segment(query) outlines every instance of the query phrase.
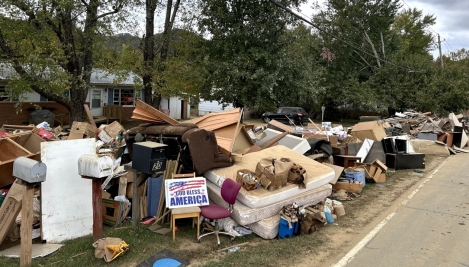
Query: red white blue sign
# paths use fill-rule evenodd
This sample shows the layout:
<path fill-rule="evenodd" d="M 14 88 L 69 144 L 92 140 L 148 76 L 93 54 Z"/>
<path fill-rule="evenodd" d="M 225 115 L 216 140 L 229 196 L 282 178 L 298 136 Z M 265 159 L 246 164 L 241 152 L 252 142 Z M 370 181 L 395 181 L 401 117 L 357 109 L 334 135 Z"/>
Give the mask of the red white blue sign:
<path fill-rule="evenodd" d="M 206 186 L 206 181 L 204 177 L 197 177 L 193 178 L 169 179 L 168 178 L 165 182 L 166 207 L 172 209 L 170 208 L 175 208 L 197 206 L 204 206 L 209 204 L 208 196 Z"/>

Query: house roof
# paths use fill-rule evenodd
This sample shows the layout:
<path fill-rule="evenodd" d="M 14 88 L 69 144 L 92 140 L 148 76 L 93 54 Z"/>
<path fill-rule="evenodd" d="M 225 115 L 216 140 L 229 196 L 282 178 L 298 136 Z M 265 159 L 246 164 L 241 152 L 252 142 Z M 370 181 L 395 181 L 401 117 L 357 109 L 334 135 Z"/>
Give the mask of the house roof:
<path fill-rule="evenodd" d="M 133 86 L 136 83 L 142 79 L 136 74 L 130 71 L 121 71 L 117 74 L 107 71 L 102 69 L 94 68 L 91 74 L 90 84 L 95 85 Z M 0 63 L 0 80 L 7 80 L 18 75 L 10 64 L 4 63 Z"/>
<path fill-rule="evenodd" d="M 93 69 L 93 71 L 91 75 L 90 84 L 102 84 L 109 85 L 107 84 L 124 85 L 134 85 L 135 82 L 140 80 L 140 77 L 134 73 L 130 71 L 121 72 L 121 73 L 116 75 L 105 70 L 99 69 Z"/>

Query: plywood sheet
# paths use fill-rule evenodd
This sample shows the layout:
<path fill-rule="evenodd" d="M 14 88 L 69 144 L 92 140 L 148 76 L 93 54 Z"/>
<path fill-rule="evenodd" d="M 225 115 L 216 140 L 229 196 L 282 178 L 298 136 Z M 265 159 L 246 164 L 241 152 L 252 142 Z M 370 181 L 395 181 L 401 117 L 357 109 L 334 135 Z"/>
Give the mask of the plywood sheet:
<path fill-rule="evenodd" d="M 91 138 L 83 139 L 48 142 L 41 143 L 41 160 L 46 164 L 47 168 L 46 181 L 42 183 L 41 191 L 41 200 L 43 239 L 50 243 L 59 243 L 66 240 L 92 234 L 93 219 L 92 204 L 92 184 L 91 180 L 82 178 L 78 173 L 78 159 L 85 154 L 95 154 L 96 139 Z"/>

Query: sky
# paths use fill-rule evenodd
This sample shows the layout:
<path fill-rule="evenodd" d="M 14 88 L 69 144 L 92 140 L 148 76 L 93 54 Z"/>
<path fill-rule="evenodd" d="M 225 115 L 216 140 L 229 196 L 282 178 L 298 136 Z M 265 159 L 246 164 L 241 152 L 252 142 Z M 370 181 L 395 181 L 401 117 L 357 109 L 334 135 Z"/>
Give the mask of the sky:
<path fill-rule="evenodd" d="M 436 18 L 436 23 L 429 29 L 435 36 L 435 43 L 437 40 L 436 34 L 440 34 L 442 53 L 446 54 L 450 52 L 455 52 L 462 48 L 469 49 L 469 0 L 401 0 L 403 8 L 416 8 L 423 11 L 423 14 L 433 14 Z M 321 3 L 326 1 L 324 0 L 308 0 L 309 3 L 302 6 L 302 14 L 311 17 L 312 11 L 310 7 L 312 2 L 317 2 Z M 435 58 L 438 56 L 438 47 L 435 45 L 435 49 L 431 51 Z"/>

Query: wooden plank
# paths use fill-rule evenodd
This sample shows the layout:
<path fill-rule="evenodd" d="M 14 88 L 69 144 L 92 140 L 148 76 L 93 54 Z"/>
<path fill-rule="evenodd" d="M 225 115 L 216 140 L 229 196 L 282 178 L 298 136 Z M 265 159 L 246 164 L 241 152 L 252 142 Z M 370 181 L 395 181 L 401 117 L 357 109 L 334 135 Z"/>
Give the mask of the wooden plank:
<path fill-rule="evenodd" d="M 14 182 L 5 198 L 3 203 L 0 209 L 0 244 L 2 243 L 9 232 L 17 217 L 21 210 L 22 206 L 22 185 L 18 182 Z"/>
<path fill-rule="evenodd" d="M 34 184 L 30 183 L 23 183 L 23 199 L 21 215 L 22 220 L 21 225 L 20 235 L 21 239 L 20 266 L 23 267 L 27 266 L 31 266 L 32 256 L 32 232 L 33 216 Z"/>
<path fill-rule="evenodd" d="M 96 127 L 96 124 L 93 117 L 87 104 L 84 104 L 84 109 L 89 121 L 89 123 L 95 127 Z"/>
<path fill-rule="evenodd" d="M 102 213 L 102 188 L 101 190 L 102 179 L 92 179 L 92 195 L 93 217 L 93 241 L 96 241 L 102 237 L 103 218 Z"/>
<path fill-rule="evenodd" d="M 137 171 L 133 169 L 129 171 L 131 172 L 133 177 L 132 190 L 132 226 L 135 230 L 138 226 L 141 218 L 140 213 L 140 203 L 141 195 L 139 192 L 139 185 L 147 178 L 145 174 L 143 174 L 137 175 Z"/>
<path fill-rule="evenodd" d="M 180 123 L 169 116 L 140 100 L 136 100 L 136 107 L 133 112 L 133 113 L 140 114 L 140 115 L 145 114 L 145 116 L 150 116 L 152 117 L 146 120 L 158 122 L 164 121 L 172 125 L 175 125 Z M 134 117 L 134 115 L 131 116 Z"/>

